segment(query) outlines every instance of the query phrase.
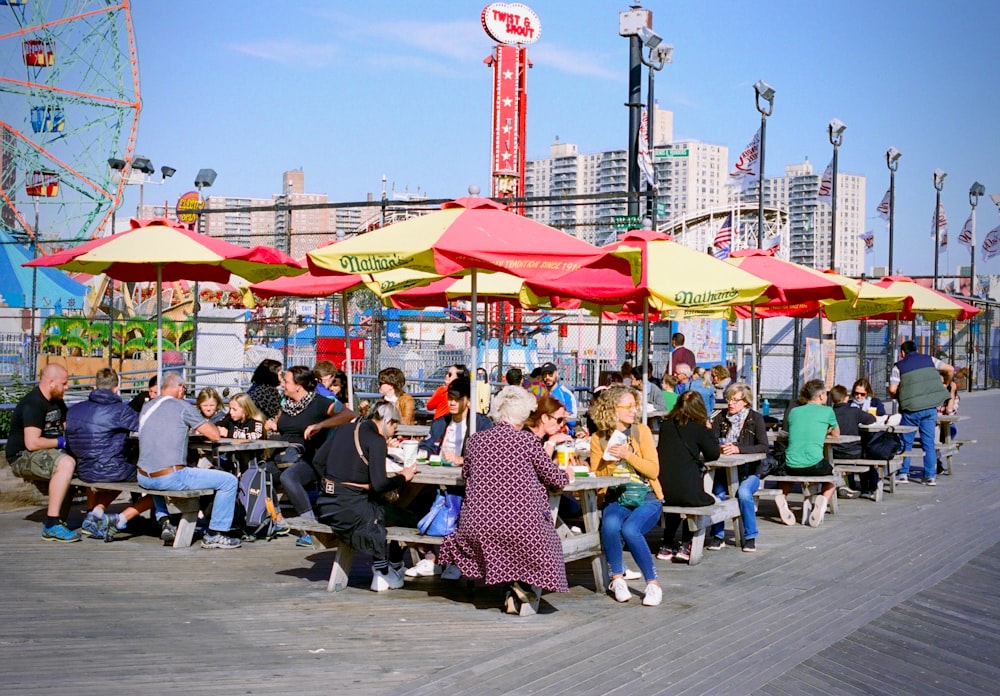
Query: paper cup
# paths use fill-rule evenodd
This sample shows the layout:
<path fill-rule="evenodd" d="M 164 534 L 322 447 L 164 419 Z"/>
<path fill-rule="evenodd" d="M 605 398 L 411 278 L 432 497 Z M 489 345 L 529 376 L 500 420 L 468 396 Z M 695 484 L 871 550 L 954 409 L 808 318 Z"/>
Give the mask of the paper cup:
<path fill-rule="evenodd" d="M 408 466 L 414 463 L 417 459 L 419 443 L 413 440 L 402 441 L 401 446 L 404 456 L 404 463 Z"/>

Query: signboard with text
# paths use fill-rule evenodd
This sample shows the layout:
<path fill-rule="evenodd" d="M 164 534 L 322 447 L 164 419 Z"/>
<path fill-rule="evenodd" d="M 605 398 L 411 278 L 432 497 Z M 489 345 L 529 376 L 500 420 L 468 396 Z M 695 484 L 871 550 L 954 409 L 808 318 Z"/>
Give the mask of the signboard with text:
<path fill-rule="evenodd" d="M 481 21 L 484 29 L 489 36 L 499 43 L 509 45 L 526 45 L 536 42 L 540 36 L 541 30 L 540 22 L 536 13 L 524 4 L 499 2 L 489 4 L 482 10 Z"/>

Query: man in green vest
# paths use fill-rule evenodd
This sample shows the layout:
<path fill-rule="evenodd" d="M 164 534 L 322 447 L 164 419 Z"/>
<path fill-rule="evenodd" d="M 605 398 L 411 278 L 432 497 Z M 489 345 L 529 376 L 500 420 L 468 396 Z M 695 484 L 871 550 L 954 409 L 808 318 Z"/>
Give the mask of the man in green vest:
<path fill-rule="evenodd" d="M 902 343 L 900 350 L 903 357 L 893 367 L 888 388 L 889 394 L 898 401 L 901 417 L 901 424 L 917 426 L 920 436 L 923 453 L 924 470 L 923 481 L 927 486 L 936 486 L 936 448 L 937 407 L 950 397 L 942 382 L 942 372 L 947 373 L 949 383 L 954 373 L 953 367 L 935 358 L 917 352 L 916 344 L 909 340 Z M 910 458 L 906 457 L 896 477 L 897 484 L 909 482 Z M 901 434 L 904 453 L 912 450 L 915 432 Z"/>

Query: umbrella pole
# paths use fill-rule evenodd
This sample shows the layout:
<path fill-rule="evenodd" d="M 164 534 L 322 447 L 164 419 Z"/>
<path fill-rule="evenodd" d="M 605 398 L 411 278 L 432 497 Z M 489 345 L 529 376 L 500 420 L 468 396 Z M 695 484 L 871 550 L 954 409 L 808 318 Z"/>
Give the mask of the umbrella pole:
<path fill-rule="evenodd" d="M 647 396 L 649 389 L 649 371 L 650 367 L 649 352 L 650 345 L 649 336 L 649 307 L 648 296 L 644 296 L 643 301 L 642 340 L 643 360 L 643 374 L 641 404 L 641 422 L 645 425 L 648 423 Z"/>
<path fill-rule="evenodd" d="M 470 275 L 471 291 L 471 329 L 470 333 L 471 347 L 471 357 L 470 400 L 469 432 L 470 436 L 476 433 L 476 418 L 474 414 L 478 414 L 477 379 L 476 375 L 478 364 L 477 317 L 478 308 L 477 303 L 477 270 L 473 268 Z"/>
<path fill-rule="evenodd" d="M 347 394 L 348 402 L 353 410 L 355 405 L 353 395 L 353 379 L 352 356 L 349 329 L 350 329 L 347 296 L 347 292 L 341 293 L 341 309 L 342 319 L 345 341 L 345 354 L 347 381 Z"/>
<path fill-rule="evenodd" d="M 753 389 L 753 401 L 752 408 L 757 410 L 759 401 L 761 384 L 759 364 L 760 360 L 760 330 L 759 321 L 756 316 L 756 302 L 751 303 L 751 369 Z"/>
<path fill-rule="evenodd" d="M 156 264 L 156 289 L 157 327 L 157 382 L 158 388 L 162 389 L 163 380 L 162 341 L 162 264 Z"/>

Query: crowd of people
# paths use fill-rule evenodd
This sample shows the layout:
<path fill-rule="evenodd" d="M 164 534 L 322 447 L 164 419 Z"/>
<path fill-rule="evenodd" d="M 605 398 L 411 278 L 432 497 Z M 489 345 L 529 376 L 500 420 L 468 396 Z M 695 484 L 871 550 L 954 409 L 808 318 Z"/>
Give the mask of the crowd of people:
<path fill-rule="evenodd" d="M 188 437 L 253 439 L 274 438 L 286 443 L 267 465 L 297 517 L 316 519 L 330 526 L 345 543 L 372 556 L 372 591 L 399 589 L 407 579 L 438 575 L 450 580 L 463 576 L 506 586 L 504 609 L 512 613 L 538 600 L 541 592 L 568 590 L 561 543 L 548 501 L 569 483 L 567 469 L 556 460 L 563 445 L 589 452 L 588 468 L 596 475 L 618 475 L 623 483 L 602 491 L 600 540 L 610 571 L 609 593 L 620 603 L 632 599 L 628 580 L 644 579 L 643 605 L 657 606 L 663 600 L 655 560 L 689 561 L 691 533 L 677 514 L 663 514 L 663 506 L 706 506 L 727 498 L 725 481 L 707 475 L 706 463 L 731 454 L 764 454 L 762 464 L 740 467 L 737 493 L 743 533 L 735 542 L 746 552 L 755 552 L 758 533 L 754 496 L 769 471 L 821 476 L 833 473 L 822 447 L 828 435 L 853 434 L 886 412 L 866 379 L 828 391 L 821 380 L 808 381 L 783 421 L 789 439 L 780 460 L 770 455 L 764 415 L 752 407 L 752 390 L 721 365 L 698 373 L 681 334 L 674 335 L 674 353 L 661 387 L 643 392 L 643 372 L 623 364 L 619 379 L 597 388 L 586 415 L 579 410 L 574 392 L 561 384 L 558 367 L 546 362 L 526 377 L 518 367 L 507 371 L 504 387 L 482 405 L 470 402 L 471 376 L 465 365 L 452 365 L 426 405 L 434 416 L 417 450 L 463 470 L 464 500 L 455 531 L 437 548 L 426 544 L 418 564 L 405 569 L 401 547 L 387 538 L 387 524 L 413 525 L 430 503 L 426 491 L 400 496 L 416 473 L 414 460 L 396 461 L 397 426 L 413 422 L 416 404 L 398 367 L 378 372 L 380 398 L 361 418 L 345 402 L 346 377 L 329 363 L 288 368 L 267 359 L 254 371 L 250 389 L 226 397 L 208 387 L 188 401 L 184 376 L 170 371 L 128 404 L 118 395 L 119 377 L 110 367 L 99 370 L 88 398 L 69 409 L 63 399 L 68 381 L 66 369 L 54 363 L 45 367 L 38 385 L 15 406 L 6 453 L 15 475 L 48 482 L 49 501 L 41 538 L 72 543 L 84 535 L 112 541 L 142 513 L 153 509 L 162 540 L 171 541 L 177 533 L 160 492 L 211 488 L 215 495 L 207 511 L 202 548 L 233 549 L 241 545 L 241 534 L 233 529 L 240 461 L 233 459 L 227 467 L 189 466 Z M 902 359 L 894 366 L 888 392 L 899 401 L 902 423 L 917 426 L 923 443 L 935 442 L 936 413 L 958 409 L 951 367 L 918 352 L 909 340 L 901 346 Z M 87 483 L 134 481 L 150 492 L 111 514 L 115 491 L 92 493 L 80 531 L 72 530 L 61 516 L 74 474 Z M 819 526 L 837 487 L 828 483 L 812 507 L 808 524 Z M 847 497 L 872 495 L 876 480 L 865 474 L 841 487 Z M 638 417 L 644 399 L 664 414 L 657 437 Z M 781 522 L 795 524 L 787 499 L 792 485 L 782 482 L 775 502 Z M 935 485 L 934 447 L 924 445 L 924 483 Z M 559 517 L 578 517 L 581 508 L 572 495 L 563 494 Z M 713 526 L 705 548 L 724 548 L 724 528 Z M 646 538 L 663 518 L 662 540 L 655 555 Z M 138 433 L 138 457 L 129 457 L 129 433 Z M 639 571 L 627 569 L 623 552 L 629 551 Z M 312 546 L 310 535 L 302 533 L 295 544 Z M 850 444 L 836 456 L 860 455 Z M 909 459 L 896 480 L 908 481 Z M 275 534 L 290 532 L 279 520 Z M 903 448 L 913 448 L 911 433 Z"/>

